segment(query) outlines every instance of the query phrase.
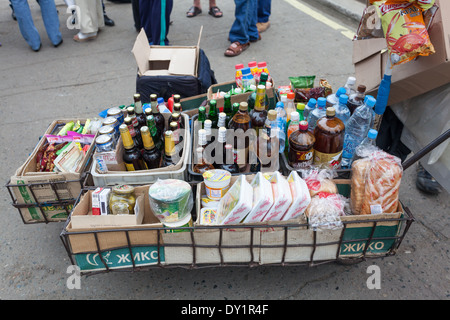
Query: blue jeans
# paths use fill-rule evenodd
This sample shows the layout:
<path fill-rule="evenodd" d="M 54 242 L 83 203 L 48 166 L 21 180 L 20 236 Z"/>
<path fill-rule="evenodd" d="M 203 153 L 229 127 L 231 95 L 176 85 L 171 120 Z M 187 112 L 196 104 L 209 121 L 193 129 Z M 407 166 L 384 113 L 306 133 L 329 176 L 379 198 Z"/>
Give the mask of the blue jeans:
<path fill-rule="evenodd" d="M 256 26 L 257 18 L 257 0 L 234 0 L 235 4 L 235 20 L 230 30 L 229 34 L 229 38 L 232 43 L 237 41 L 243 44 L 247 43 L 250 40 L 257 40 L 259 37 L 258 31 Z"/>
<path fill-rule="evenodd" d="M 269 21 L 269 18 L 271 14 L 271 0 L 258 0 L 257 18 L 257 22 L 261 23 L 262 22 L 264 23 Z"/>
<path fill-rule="evenodd" d="M 29 5 L 27 0 L 10 0 L 16 16 L 20 31 L 23 37 L 33 50 L 38 50 L 41 44 L 41 39 L 37 29 L 34 24 Z M 40 0 L 39 3 L 44 24 L 49 38 L 53 45 L 61 43 L 62 37 L 60 30 L 60 23 L 56 7 L 54 0 Z"/>

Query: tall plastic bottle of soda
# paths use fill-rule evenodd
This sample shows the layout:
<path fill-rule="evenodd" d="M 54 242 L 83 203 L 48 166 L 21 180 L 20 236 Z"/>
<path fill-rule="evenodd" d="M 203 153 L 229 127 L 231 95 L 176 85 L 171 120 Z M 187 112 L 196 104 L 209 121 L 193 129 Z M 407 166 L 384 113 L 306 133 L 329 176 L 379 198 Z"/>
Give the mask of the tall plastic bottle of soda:
<path fill-rule="evenodd" d="M 320 167 L 338 169 L 340 166 L 344 141 L 344 136 L 345 128 L 343 122 L 335 116 L 335 107 L 328 107 L 326 110 L 326 115 L 318 120 L 314 131 L 314 135 L 316 140 L 314 146 L 314 165 Z"/>
<path fill-rule="evenodd" d="M 295 169 L 304 169 L 308 168 L 313 164 L 313 160 L 315 139 L 314 135 L 308 130 L 308 121 L 300 121 L 298 130 L 291 134 L 289 140 L 289 144 L 288 161 L 289 165 Z"/>

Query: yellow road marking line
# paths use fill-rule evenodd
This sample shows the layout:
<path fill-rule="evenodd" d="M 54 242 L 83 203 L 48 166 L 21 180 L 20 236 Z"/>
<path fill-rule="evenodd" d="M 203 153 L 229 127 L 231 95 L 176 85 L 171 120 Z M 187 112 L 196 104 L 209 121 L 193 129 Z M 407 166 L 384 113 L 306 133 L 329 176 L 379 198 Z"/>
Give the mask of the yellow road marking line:
<path fill-rule="evenodd" d="M 318 12 L 313 10 L 313 9 L 301 3 L 296 0 L 286 0 L 284 1 L 290 4 L 297 9 L 317 20 L 321 22 L 335 30 L 340 31 L 341 34 L 348 38 L 352 40 L 354 36 L 355 32 L 346 27 L 343 26 L 330 19 Z"/>

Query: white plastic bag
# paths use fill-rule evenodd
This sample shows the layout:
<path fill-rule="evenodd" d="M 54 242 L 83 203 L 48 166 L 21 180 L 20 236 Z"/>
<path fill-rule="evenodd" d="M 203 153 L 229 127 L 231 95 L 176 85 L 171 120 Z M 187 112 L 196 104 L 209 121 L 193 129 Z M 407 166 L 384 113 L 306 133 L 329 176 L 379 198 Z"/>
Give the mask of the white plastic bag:
<path fill-rule="evenodd" d="M 276 171 L 270 178 L 269 182 L 270 181 L 272 188 L 274 203 L 271 208 L 263 219 L 263 221 L 280 221 L 290 206 L 292 202 L 292 197 L 291 193 L 289 189 L 289 184 L 286 178 L 282 176 L 280 172 Z"/>
<path fill-rule="evenodd" d="M 253 190 L 253 207 L 249 214 L 245 218 L 243 222 L 248 223 L 261 222 L 265 216 L 272 206 L 274 202 L 271 184 L 263 175 L 261 172 L 258 172 L 254 178 L 251 183 Z"/>
<path fill-rule="evenodd" d="M 283 216 L 282 220 L 288 220 L 296 218 L 304 213 L 306 209 L 311 201 L 311 197 L 306 183 L 298 174 L 296 171 L 292 171 L 288 177 L 287 180 L 289 184 L 292 197 L 292 203 L 285 215 Z"/>
<path fill-rule="evenodd" d="M 237 224 L 241 222 L 245 216 L 249 213 L 252 208 L 253 190 L 251 186 L 247 181 L 244 174 L 239 176 L 239 177 L 230 188 L 226 194 L 221 198 L 217 211 L 217 217 L 218 225 L 233 224 Z"/>

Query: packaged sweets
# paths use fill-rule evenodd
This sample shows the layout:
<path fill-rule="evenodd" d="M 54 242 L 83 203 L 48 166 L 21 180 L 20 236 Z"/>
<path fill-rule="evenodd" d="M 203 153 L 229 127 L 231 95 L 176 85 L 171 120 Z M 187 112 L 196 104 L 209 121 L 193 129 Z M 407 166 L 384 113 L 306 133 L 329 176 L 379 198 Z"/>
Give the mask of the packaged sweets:
<path fill-rule="evenodd" d="M 283 217 L 282 220 L 288 220 L 296 218 L 304 213 L 306 209 L 311 201 L 311 199 L 309 191 L 305 181 L 301 178 L 296 171 L 292 171 L 286 180 L 288 181 L 292 197 L 292 203 L 288 210 Z"/>
<path fill-rule="evenodd" d="M 251 183 L 253 190 L 253 208 L 245 218 L 243 221 L 244 223 L 261 222 L 269 210 L 272 206 L 274 201 L 273 196 L 271 183 L 265 178 L 261 172 L 258 172 L 255 176 Z"/>
<path fill-rule="evenodd" d="M 217 211 L 217 224 L 221 225 L 230 224 L 237 224 L 241 222 L 245 216 L 249 213 L 252 208 L 252 201 L 249 201 L 249 199 L 253 199 L 253 189 L 248 181 L 246 180 L 245 175 L 240 175 L 239 177 L 230 188 L 226 194 L 221 198 Z"/>
<path fill-rule="evenodd" d="M 263 219 L 263 221 L 280 221 L 290 206 L 292 202 L 292 197 L 290 189 L 289 184 L 286 178 L 282 176 L 280 172 L 277 171 L 272 174 L 269 181 L 271 184 L 273 195 L 273 205 L 266 215 Z"/>
<path fill-rule="evenodd" d="M 308 219 L 308 222 L 311 228 L 316 231 L 327 230 L 334 230 L 342 228 L 343 224 L 340 217 L 345 215 L 346 198 L 339 194 L 325 192 L 321 192 L 312 198 L 310 203 L 305 212 Z"/>

